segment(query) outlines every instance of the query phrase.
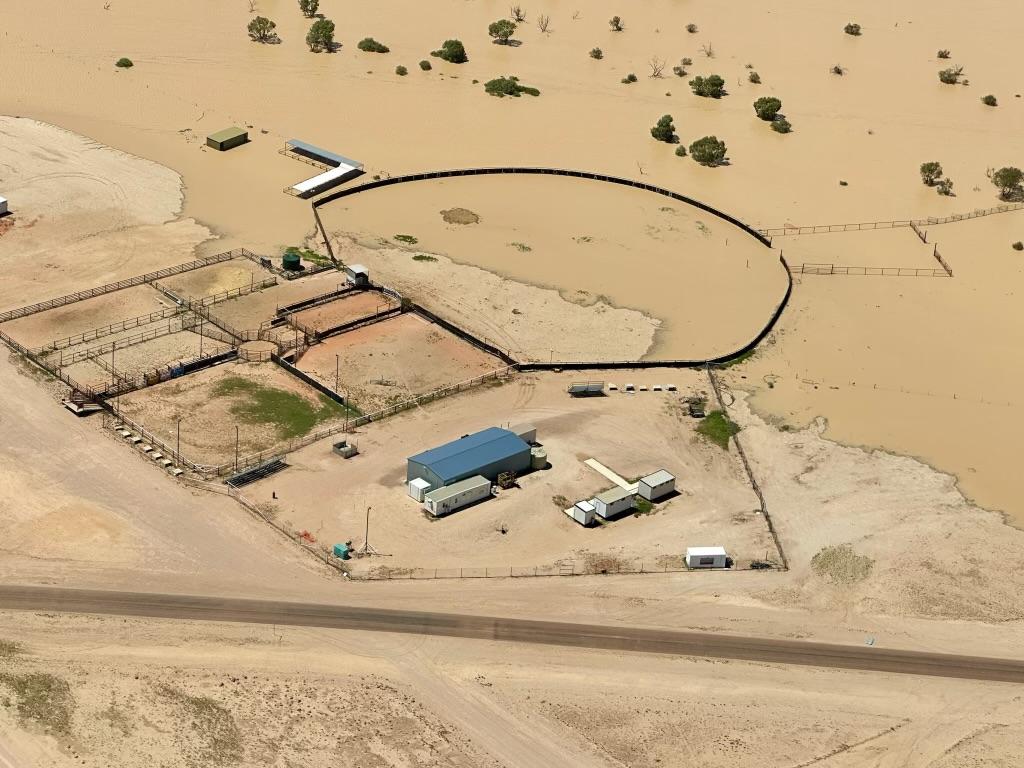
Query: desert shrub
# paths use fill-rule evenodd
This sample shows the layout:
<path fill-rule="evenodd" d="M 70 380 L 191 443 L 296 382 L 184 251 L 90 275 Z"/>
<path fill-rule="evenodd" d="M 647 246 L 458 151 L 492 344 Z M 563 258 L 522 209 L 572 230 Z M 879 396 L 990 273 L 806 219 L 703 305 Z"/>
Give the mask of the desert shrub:
<path fill-rule="evenodd" d="M 755 71 L 751 71 L 748 75 L 748 79 L 750 83 L 755 84 L 760 84 L 761 80 L 760 75 Z"/>
<path fill-rule="evenodd" d="M 951 55 L 950 49 L 939 49 L 936 56 L 940 59 L 949 59 Z"/>
<path fill-rule="evenodd" d="M 406 76 L 408 73 L 406 66 L 398 65 L 395 70 L 396 75 L 402 76 Z"/>
<path fill-rule="evenodd" d="M 420 60 L 419 65 L 420 69 L 424 71 L 430 71 L 432 68 L 431 62 L 427 60 Z"/>
<path fill-rule="evenodd" d="M 943 170 L 941 164 L 936 161 L 922 163 L 920 167 L 920 172 L 923 183 L 928 186 L 934 186 L 943 175 Z"/>
<path fill-rule="evenodd" d="M 683 77 L 687 75 L 686 69 L 680 65 L 676 65 L 678 66 L 673 66 L 672 70 L 675 75 L 679 77 Z"/>
<path fill-rule="evenodd" d="M 680 62 L 683 67 L 691 66 L 693 62 L 691 58 L 687 57 L 683 57 Z"/>
<path fill-rule="evenodd" d="M 692 23 L 686 24 L 686 31 L 689 33 L 694 34 L 698 32 L 698 28 L 696 24 Z"/>
<path fill-rule="evenodd" d="M 445 41 L 440 49 L 433 51 L 431 55 L 441 59 L 450 63 L 464 63 L 469 60 L 462 42 L 456 39 L 451 39 Z"/>
<path fill-rule="evenodd" d="M 783 117 L 777 117 L 772 121 L 771 126 L 772 130 L 782 134 L 788 133 L 792 131 L 792 126 L 790 122 Z"/>
<path fill-rule="evenodd" d="M 724 89 L 725 83 L 724 79 L 716 74 L 712 74 L 707 77 L 698 76 L 689 82 L 694 94 L 704 97 L 719 98 L 724 94 Z"/>
<path fill-rule="evenodd" d="M 368 37 L 361 40 L 357 45 L 358 49 L 366 52 L 383 53 L 387 53 L 391 50 L 387 46 L 370 37 Z"/>
<path fill-rule="evenodd" d="M 624 84 L 629 84 L 637 82 L 637 77 L 634 73 L 630 73 L 620 81 Z"/>
<path fill-rule="evenodd" d="M 782 102 L 777 97 L 759 97 L 753 104 L 755 112 L 760 119 L 767 121 L 773 121 L 782 107 Z"/>
<path fill-rule="evenodd" d="M 830 69 L 831 73 L 839 76 L 843 76 L 846 71 L 840 64 L 836 64 Z"/>
<path fill-rule="evenodd" d="M 687 152 L 686 147 L 681 144 L 675 148 L 675 155 L 678 157 L 687 157 Z"/>
<path fill-rule="evenodd" d="M 844 32 L 849 35 L 854 36 L 861 36 L 861 25 L 852 22 L 847 24 L 844 28 Z"/>
<path fill-rule="evenodd" d="M 981 98 L 982 103 L 988 106 L 992 107 L 996 107 L 998 103 L 996 97 L 990 94 Z"/>
<path fill-rule="evenodd" d="M 276 24 L 267 17 L 257 16 L 248 23 L 247 28 L 248 33 L 252 40 L 263 43 L 269 42 L 277 37 L 275 32 Z"/>
<path fill-rule="evenodd" d="M 936 187 L 938 194 L 945 196 L 953 196 L 953 188 L 954 184 L 952 180 L 948 178 L 943 178 L 937 182 Z"/>
<path fill-rule="evenodd" d="M 714 136 L 706 136 L 691 143 L 689 150 L 691 157 L 700 164 L 713 167 L 719 165 L 725 160 L 727 150 L 724 141 L 719 140 Z"/>
<path fill-rule="evenodd" d="M 538 89 L 520 84 L 516 76 L 509 76 L 496 78 L 485 83 L 485 90 L 488 94 L 499 97 L 503 97 L 507 96 L 518 97 L 524 93 L 534 96 L 539 96 L 540 92 Z"/>
<path fill-rule="evenodd" d="M 1020 251 L 1024 250 L 1024 242 L 1018 241 L 1017 241 L 1012 244 L 1012 248 L 1018 251 Z"/>
<path fill-rule="evenodd" d="M 616 32 L 623 31 L 624 25 L 622 19 L 618 16 L 613 16 L 609 21 L 609 23 L 611 30 Z"/>
<path fill-rule="evenodd" d="M 323 50 L 331 50 L 334 43 L 335 24 L 331 21 L 327 19 L 318 19 L 311 26 L 306 36 L 306 41 L 309 46 L 311 51 L 316 52 Z"/>
<path fill-rule="evenodd" d="M 601 48 L 595 47 L 589 52 L 589 56 L 595 60 L 599 60 L 603 58 L 603 52 Z"/>
<path fill-rule="evenodd" d="M 675 128 L 672 116 L 666 114 L 659 119 L 654 127 L 650 129 L 651 136 L 657 140 L 668 143 L 674 143 L 679 140 L 675 133 Z"/>
<path fill-rule="evenodd" d="M 1024 173 L 1019 168 L 1013 167 L 1004 167 L 990 174 L 991 181 L 1000 191 L 1000 196 L 1004 199 L 1010 199 L 1020 196 L 1022 189 L 1022 183 L 1024 183 Z"/>
<path fill-rule="evenodd" d="M 950 67 L 939 72 L 938 76 L 941 82 L 945 84 L 957 84 L 960 80 L 964 68 L 962 67 Z"/>
<path fill-rule="evenodd" d="M 516 29 L 516 23 L 507 19 L 500 19 L 490 24 L 488 28 L 488 33 L 490 37 L 494 38 L 497 43 L 502 44 L 507 44 L 514 33 Z"/>
<path fill-rule="evenodd" d="M 308 18 L 312 17 L 317 13 L 319 5 L 319 0 L 298 0 L 298 4 L 301 12 Z"/>
<path fill-rule="evenodd" d="M 132 60 L 126 57 L 122 57 L 116 61 L 115 66 L 121 68 L 130 68 L 134 66 Z"/>

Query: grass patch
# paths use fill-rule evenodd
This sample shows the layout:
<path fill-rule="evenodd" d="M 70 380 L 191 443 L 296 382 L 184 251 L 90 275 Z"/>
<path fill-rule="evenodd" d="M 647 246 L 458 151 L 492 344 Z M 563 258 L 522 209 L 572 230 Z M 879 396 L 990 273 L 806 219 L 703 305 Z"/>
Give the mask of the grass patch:
<path fill-rule="evenodd" d="M 723 363 L 718 364 L 718 367 L 723 369 L 728 368 L 746 361 L 752 357 L 756 352 L 756 348 L 747 351 Z"/>
<path fill-rule="evenodd" d="M 522 94 L 534 96 L 539 96 L 540 92 L 538 89 L 520 84 L 517 76 L 509 76 L 496 78 L 485 83 L 485 92 L 491 95 L 502 98 L 506 96 L 514 97 L 518 97 Z"/>
<path fill-rule="evenodd" d="M 189 732 L 203 741 L 200 759 L 203 765 L 212 764 L 239 763 L 244 756 L 242 733 L 230 711 L 212 698 L 191 695 L 169 685 L 160 685 L 159 692 L 180 708 L 186 717 Z"/>
<path fill-rule="evenodd" d="M 425 262 L 435 262 L 439 260 L 435 257 L 428 254 L 416 254 L 412 257 L 414 261 Z"/>
<path fill-rule="evenodd" d="M 48 673 L 28 673 L 22 675 L 0 674 L 0 684 L 10 687 L 17 698 L 17 711 L 22 721 L 37 723 L 50 733 L 65 734 L 70 732 L 74 701 L 69 684 L 64 680 Z"/>
<path fill-rule="evenodd" d="M 280 437 L 284 439 L 298 437 L 306 434 L 319 424 L 334 418 L 359 415 L 359 411 L 351 406 L 343 406 L 319 393 L 320 407 L 314 406 L 309 400 L 295 393 L 257 383 L 241 377 L 229 377 L 217 383 L 212 393 L 213 397 L 237 397 L 244 396 L 245 400 L 231 404 L 230 412 L 246 423 L 272 426 L 276 428 Z"/>
<path fill-rule="evenodd" d="M 0 639 L 0 659 L 11 658 L 23 652 L 24 648 L 20 642 Z"/>
<path fill-rule="evenodd" d="M 635 509 L 634 516 L 638 516 L 651 514 L 654 510 L 653 504 L 648 500 L 638 495 L 635 500 Z"/>
<path fill-rule="evenodd" d="M 811 558 L 811 567 L 817 575 L 834 584 L 853 584 L 866 578 L 870 573 L 874 564 L 874 560 L 866 556 L 858 555 L 848 543 L 839 546 L 825 547 Z"/>
<path fill-rule="evenodd" d="M 297 255 L 303 260 L 319 266 L 327 265 L 332 263 L 329 258 L 307 248 L 301 248 L 294 246 L 290 246 L 285 249 L 285 253 Z"/>
<path fill-rule="evenodd" d="M 414 236 L 406 234 L 397 234 L 393 236 L 393 240 L 409 245 L 414 245 L 418 243 L 418 239 Z"/>
<path fill-rule="evenodd" d="M 721 410 L 716 410 L 709 413 L 701 422 L 696 431 L 722 448 L 728 451 L 729 439 L 740 431 L 740 427 L 734 422 Z"/>
<path fill-rule="evenodd" d="M 524 243 L 518 242 L 513 242 L 508 244 L 521 252 L 532 252 L 532 247 Z"/>

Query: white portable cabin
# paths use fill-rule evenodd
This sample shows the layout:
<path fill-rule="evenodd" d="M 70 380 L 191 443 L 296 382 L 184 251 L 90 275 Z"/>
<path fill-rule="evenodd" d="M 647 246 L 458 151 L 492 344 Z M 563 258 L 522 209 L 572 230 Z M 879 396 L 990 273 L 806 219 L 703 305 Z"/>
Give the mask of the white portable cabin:
<path fill-rule="evenodd" d="M 408 482 L 408 495 L 416 501 L 422 503 L 426 494 L 431 488 L 431 484 L 427 481 L 421 478 L 415 478 Z"/>
<path fill-rule="evenodd" d="M 346 265 L 344 269 L 347 278 L 349 282 L 356 286 L 368 285 L 369 281 L 368 269 L 364 266 L 360 264 L 353 264 L 351 265 Z"/>
<path fill-rule="evenodd" d="M 0 216 L 6 215 L 8 212 L 8 202 L 6 198 L 0 196 Z"/>
<path fill-rule="evenodd" d="M 675 477 L 665 470 L 661 469 L 647 476 L 641 478 L 638 482 L 638 495 L 649 501 L 654 501 L 667 495 L 675 490 Z"/>
<path fill-rule="evenodd" d="M 593 524 L 595 514 L 595 505 L 590 501 L 580 501 L 570 508 L 565 510 L 566 514 L 580 524 L 585 526 Z"/>
<path fill-rule="evenodd" d="M 455 483 L 426 493 L 423 500 L 424 507 L 432 516 L 439 517 L 448 514 L 490 496 L 492 487 L 491 481 L 481 475 L 477 475 Z"/>
<path fill-rule="evenodd" d="M 687 568 L 723 568 L 727 567 L 727 554 L 724 548 L 717 546 L 712 547 L 687 547 L 685 559 Z"/>
<path fill-rule="evenodd" d="M 605 520 L 628 510 L 634 506 L 636 492 L 619 487 L 615 487 L 596 496 L 593 501 L 596 514 Z"/>

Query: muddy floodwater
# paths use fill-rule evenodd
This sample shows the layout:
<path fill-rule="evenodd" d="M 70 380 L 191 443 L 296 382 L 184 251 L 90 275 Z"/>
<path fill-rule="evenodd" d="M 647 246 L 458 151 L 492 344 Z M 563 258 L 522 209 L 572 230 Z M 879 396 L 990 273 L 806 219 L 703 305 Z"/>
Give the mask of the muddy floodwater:
<path fill-rule="evenodd" d="M 443 254 L 458 264 L 474 265 L 513 281 L 556 290 L 563 301 L 598 308 L 605 305 L 634 309 L 655 319 L 659 324 L 646 358 L 699 359 L 724 354 L 744 346 L 759 332 L 785 294 L 786 277 L 776 252 L 733 225 L 686 204 L 648 192 L 594 181 L 560 177 L 499 175 L 424 181 L 374 190 L 326 205 L 320 212 L 331 229 L 353 233 L 363 242 L 386 241 L 393 247 L 408 245 L 410 261 L 419 254 Z M 446 264 L 438 261 L 431 291 L 444 289 Z"/>

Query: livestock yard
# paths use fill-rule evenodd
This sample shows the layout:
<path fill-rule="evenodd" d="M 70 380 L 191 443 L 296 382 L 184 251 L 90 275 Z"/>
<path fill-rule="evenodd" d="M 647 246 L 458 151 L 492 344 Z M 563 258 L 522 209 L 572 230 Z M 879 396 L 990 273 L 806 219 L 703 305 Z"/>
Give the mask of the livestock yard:
<path fill-rule="evenodd" d="M 530 5 L 398 0 L 34 4 L 13 0 L 4 9 L 0 135 L 0 417 L 0 767 L 374 765 L 443 768 L 738 766 L 753 768 L 1017 766 L 1024 729 L 1023 489 L 1017 475 L 1024 337 L 1019 298 L 1024 278 L 1024 101 L 1007 53 L 1019 43 L 1020 7 L 918 0 L 876 6 L 780 0 L 729 15 L 709 0 Z"/>

